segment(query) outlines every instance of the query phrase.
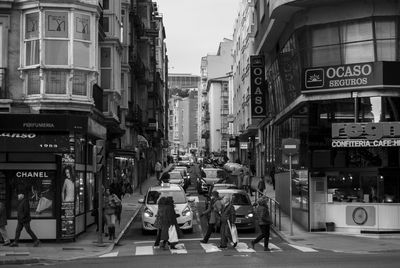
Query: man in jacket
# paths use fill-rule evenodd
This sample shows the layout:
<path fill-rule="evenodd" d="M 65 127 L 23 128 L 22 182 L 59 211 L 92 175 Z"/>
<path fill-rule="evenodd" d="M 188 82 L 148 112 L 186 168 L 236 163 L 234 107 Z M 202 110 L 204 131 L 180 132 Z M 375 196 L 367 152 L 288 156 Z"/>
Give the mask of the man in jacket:
<path fill-rule="evenodd" d="M 14 247 L 18 247 L 18 244 L 21 232 L 24 227 L 26 231 L 29 235 L 30 235 L 34 242 L 34 247 L 35 247 L 39 246 L 40 242 L 39 240 L 32 230 L 30 226 L 31 217 L 30 215 L 30 211 L 29 200 L 24 196 L 25 195 L 21 193 L 19 194 L 18 195 L 18 201 L 19 201 L 17 209 L 17 224 L 14 242 L 9 246 Z"/>
<path fill-rule="evenodd" d="M 228 224 L 234 224 L 235 222 L 236 217 L 235 210 L 233 206 L 230 201 L 230 197 L 226 196 L 222 199 L 223 208 L 222 206 L 221 215 L 221 227 L 220 231 L 221 237 L 221 243 L 219 247 L 220 248 L 227 248 L 227 244 L 228 240 L 232 240 L 230 229 Z M 237 243 L 233 243 L 233 247 L 236 247 Z"/>
<path fill-rule="evenodd" d="M 7 222 L 7 218 L 5 206 L 3 202 L 0 202 L 0 236 L 3 238 L 4 242 L 3 246 L 7 246 L 10 245 L 10 241 L 8 237 L 6 228 Z"/>
<path fill-rule="evenodd" d="M 261 197 L 263 198 L 258 199 L 257 203 L 256 214 L 257 222 L 259 225 L 260 229 L 262 233 L 254 240 L 251 241 L 251 247 L 254 249 L 255 244 L 259 242 L 260 240 L 264 238 L 264 251 L 271 251 L 268 247 L 269 238 L 270 234 L 270 226 L 272 222 L 268 206 L 268 199 L 265 197 Z"/>
<path fill-rule="evenodd" d="M 206 215 L 208 218 L 208 226 L 207 231 L 204 237 L 200 242 L 203 243 L 208 243 L 208 241 L 212 233 L 220 222 L 220 216 L 219 216 L 222 209 L 222 203 L 219 197 L 219 195 L 217 191 L 213 191 L 211 199 L 210 204 L 206 210 L 202 213 L 199 215 L 202 216 Z"/>

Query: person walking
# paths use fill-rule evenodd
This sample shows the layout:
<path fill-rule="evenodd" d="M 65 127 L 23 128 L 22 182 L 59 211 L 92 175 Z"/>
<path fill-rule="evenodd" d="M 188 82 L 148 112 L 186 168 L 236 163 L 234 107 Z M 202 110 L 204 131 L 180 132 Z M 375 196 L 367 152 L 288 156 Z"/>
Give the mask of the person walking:
<path fill-rule="evenodd" d="M 171 236 L 169 231 L 171 227 L 175 227 L 176 235 L 178 236 L 179 229 L 176 217 L 176 215 L 174 207 L 174 202 L 172 198 L 173 197 L 165 197 L 165 201 L 163 201 L 163 207 L 159 215 L 159 220 L 161 229 L 160 236 L 160 240 L 162 240 L 161 248 L 166 249 L 166 245 L 168 241 L 171 250 L 172 249 L 178 249 L 175 247 L 178 241 L 171 241 Z"/>
<path fill-rule="evenodd" d="M 15 233 L 15 237 L 14 241 L 9 245 L 12 247 L 18 247 L 19 240 L 22 229 L 25 228 L 26 232 L 30 235 L 34 242 L 34 247 L 35 247 L 39 246 L 40 242 L 40 241 L 32 230 L 30 226 L 31 217 L 30 214 L 30 208 L 29 201 L 25 196 L 23 193 L 19 193 L 18 196 L 17 217 L 17 225 Z"/>
<path fill-rule="evenodd" d="M 274 164 L 271 168 L 270 172 L 269 173 L 271 180 L 273 188 L 274 191 L 275 189 L 275 167 Z"/>
<path fill-rule="evenodd" d="M 249 188 L 250 182 L 250 174 L 249 170 L 246 170 L 244 173 L 242 186 L 245 191 L 251 195 L 249 196 L 252 196 L 252 192 L 248 190 L 251 188 Z"/>
<path fill-rule="evenodd" d="M 6 228 L 7 223 L 7 219 L 6 210 L 5 206 L 3 202 L 0 202 L 0 235 L 3 239 L 3 246 L 7 246 L 11 244 L 9 239 L 8 236 Z"/>
<path fill-rule="evenodd" d="M 268 246 L 270 234 L 270 226 L 272 222 L 268 206 L 268 199 L 265 197 L 261 197 L 263 198 L 258 199 L 257 203 L 256 214 L 256 219 L 262 233 L 255 239 L 251 241 L 251 246 L 254 250 L 255 244 L 256 244 L 262 239 L 264 239 L 264 251 L 270 251 L 270 250 Z"/>
<path fill-rule="evenodd" d="M 225 196 L 222 200 L 222 204 L 223 206 L 221 210 L 221 226 L 220 233 L 221 237 L 220 244 L 219 248 L 227 248 L 228 239 L 232 242 L 232 239 L 229 226 L 228 224 L 234 224 L 236 219 L 235 210 L 232 204 L 231 203 L 230 198 L 229 196 Z M 233 247 L 236 247 L 237 243 L 233 243 Z"/>
<path fill-rule="evenodd" d="M 154 245 L 155 248 L 160 246 L 161 236 L 163 229 L 162 230 L 161 219 L 166 216 L 165 215 L 166 201 L 166 197 L 160 197 L 160 199 L 158 201 L 158 210 L 156 215 L 156 219 L 154 225 L 155 228 L 157 228 L 157 232 L 156 239 Z M 164 236 L 163 238 L 165 238 L 165 233 Z M 168 239 L 169 238 L 165 239 L 168 240 Z"/>
<path fill-rule="evenodd" d="M 121 206 L 121 201 L 115 193 L 111 192 L 110 193 L 110 189 L 106 189 L 104 200 L 104 212 L 107 224 L 109 237 L 109 240 L 114 240 L 115 238 L 115 226 L 118 215 L 118 206 Z"/>
<path fill-rule="evenodd" d="M 204 237 L 200 242 L 201 243 L 208 243 L 208 241 L 211 235 L 216 229 L 220 223 L 220 215 L 222 208 L 222 204 L 221 200 L 217 191 L 213 191 L 211 199 L 210 204 L 207 209 L 200 214 L 201 218 L 203 216 L 207 216 L 208 218 L 208 226 L 207 231 Z"/>
<path fill-rule="evenodd" d="M 157 181 L 160 177 L 160 173 L 161 174 L 163 168 L 161 163 L 159 162 L 161 161 L 157 161 L 155 165 L 155 169 L 156 177 Z"/>

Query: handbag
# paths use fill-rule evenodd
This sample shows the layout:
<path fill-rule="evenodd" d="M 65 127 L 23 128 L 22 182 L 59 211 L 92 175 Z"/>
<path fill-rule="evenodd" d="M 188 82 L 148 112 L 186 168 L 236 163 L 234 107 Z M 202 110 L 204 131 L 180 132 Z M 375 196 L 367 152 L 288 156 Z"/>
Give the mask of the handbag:
<path fill-rule="evenodd" d="M 38 205 L 36 211 L 38 213 L 40 213 L 45 210 L 51 207 L 52 205 L 52 200 L 48 199 L 45 197 L 41 197 L 39 200 Z"/>
<path fill-rule="evenodd" d="M 232 239 L 232 241 L 234 244 L 238 243 L 239 239 L 238 238 L 238 234 L 237 229 L 235 224 L 231 224 L 229 220 L 228 219 L 228 224 L 230 231 Z"/>
<path fill-rule="evenodd" d="M 169 237 L 168 242 L 173 243 L 179 242 L 178 237 L 175 225 L 171 225 L 168 230 L 168 235 Z"/>

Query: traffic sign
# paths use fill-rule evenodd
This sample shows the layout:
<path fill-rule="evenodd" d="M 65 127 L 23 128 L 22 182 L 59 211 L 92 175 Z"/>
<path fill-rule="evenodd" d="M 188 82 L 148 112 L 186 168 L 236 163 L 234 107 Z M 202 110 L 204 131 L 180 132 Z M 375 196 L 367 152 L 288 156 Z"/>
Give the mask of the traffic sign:
<path fill-rule="evenodd" d="M 285 155 L 291 156 L 296 155 L 299 153 L 300 141 L 299 139 L 288 138 L 282 140 L 282 153 Z"/>

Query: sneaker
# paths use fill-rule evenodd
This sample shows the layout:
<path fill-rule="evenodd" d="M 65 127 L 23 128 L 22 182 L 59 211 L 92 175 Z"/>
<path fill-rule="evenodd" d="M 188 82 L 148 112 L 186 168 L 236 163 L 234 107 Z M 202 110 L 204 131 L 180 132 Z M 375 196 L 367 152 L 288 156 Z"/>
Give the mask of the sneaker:
<path fill-rule="evenodd" d="M 207 244 L 208 241 L 205 241 L 204 239 L 200 241 L 200 243 Z"/>
<path fill-rule="evenodd" d="M 268 247 L 264 247 L 264 251 L 270 252 L 271 251 Z"/>
<path fill-rule="evenodd" d="M 226 246 L 219 245 L 221 246 L 218 247 L 222 249 L 223 249 L 228 247 Z"/>
<path fill-rule="evenodd" d="M 255 244 L 254 241 L 251 241 L 250 244 L 251 244 L 251 248 L 254 249 L 255 248 Z"/>
<path fill-rule="evenodd" d="M 40 245 L 40 241 L 38 240 L 36 240 L 33 245 L 34 247 L 38 247 Z"/>
<path fill-rule="evenodd" d="M 4 241 L 3 246 L 8 246 L 12 243 L 9 241 L 5 242 Z"/>
<path fill-rule="evenodd" d="M 238 243 L 236 242 L 234 243 L 233 244 L 233 248 L 235 248 L 236 247 Z"/>
<path fill-rule="evenodd" d="M 13 243 L 10 244 L 10 247 L 18 247 L 19 246 L 18 243 L 13 242 Z"/>

